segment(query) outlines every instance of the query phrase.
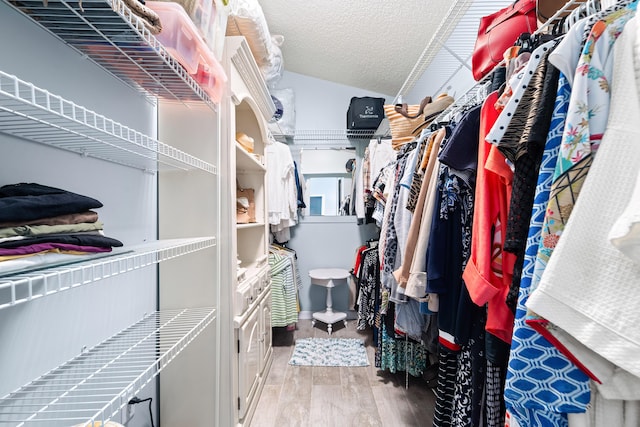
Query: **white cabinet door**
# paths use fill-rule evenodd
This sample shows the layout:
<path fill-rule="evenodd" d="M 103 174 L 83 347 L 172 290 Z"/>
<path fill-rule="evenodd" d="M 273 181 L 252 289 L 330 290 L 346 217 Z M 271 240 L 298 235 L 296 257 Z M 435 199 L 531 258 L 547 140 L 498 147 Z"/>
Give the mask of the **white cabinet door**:
<path fill-rule="evenodd" d="M 241 326 L 238 331 L 239 349 L 238 361 L 239 377 L 239 418 L 242 419 L 245 415 L 258 385 L 259 376 L 261 367 L 260 359 L 261 331 L 259 314 L 261 314 L 261 310 L 253 310 L 253 312 Z"/>
<path fill-rule="evenodd" d="M 262 373 L 267 365 L 273 351 L 272 346 L 271 310 L 271 299 L 270 295 L 267 295 L 262 301 L 260 305 L 262 338 L 260 344 L 260 372 Z"/>

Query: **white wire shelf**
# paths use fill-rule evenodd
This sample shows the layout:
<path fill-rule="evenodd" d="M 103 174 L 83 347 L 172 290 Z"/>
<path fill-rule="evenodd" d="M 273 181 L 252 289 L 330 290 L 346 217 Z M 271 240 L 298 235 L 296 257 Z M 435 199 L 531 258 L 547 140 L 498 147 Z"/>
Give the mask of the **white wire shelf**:
<path fill-rule="evenodd" d="M 0 310 L 83 285 L 128 272 L 211 247 L 216 245 L 216 237 L 205 237 L 190 239 L 175 239 L 161 240 L 150 243 L 125 248 L 123 252 L 109 256 L 99 255 L 92 257 L 84 257 L 80 262 L 51 266 L 40 266 L 38 270 L 22 272 L 0 278 Z"/>
<path fill-rule="evenodd" d="M 88 0 L 76 1 L 54 0 L 4 0 L 9 4 L 24 14 L 121 80 L 141 93 L 186 103 L 191 101 L 204 102 L 215 110 L 215 105 L 206 93 L 177 61 L 173 58 L 144 25 L 142 20 L 137 16 L 120 0 Z"/>
<path fill-rule="evenodd" d="M 37 87 L 14 76 L 0 71 L 0 132 L 85 155 L 152 172 L 165 167 L 185 170 L 199 169 L 212 174 L 216 173 L 215 166 L 94 112 Z"/>
<path fill-rule="evenodd" d="M 327 129 L 323 130 L 296 130 L 293 136 L 294 141 L 337 141 L 360 140 L 369 140 L 378 136 L 375 130 L 346 130 Z"/>
<path fill-rule="evenodd" d="M 118 416 L 130 397 L 136 394 L 168 365 L 203 330 L 215 320 L 215 311 L 212 307 L 156 312 L 146 316 L 140 321 L 17 390 L 0 399 L 0 426 L 26 426 L 67 427 L 81 423 L 92 426 L 94 421 L 106 422 Z"/>

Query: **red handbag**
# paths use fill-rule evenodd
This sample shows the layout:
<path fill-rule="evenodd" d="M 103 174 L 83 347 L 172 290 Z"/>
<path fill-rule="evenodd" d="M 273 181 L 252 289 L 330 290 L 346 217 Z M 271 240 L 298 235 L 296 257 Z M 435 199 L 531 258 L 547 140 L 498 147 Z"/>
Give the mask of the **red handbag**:
<path fill-rule="evenodd" d="M 481 18 L 478 34 L 472 55 L 472 71 L 474 79 L 478 81 L 487 75 L 503 58 L 503 54 L 507 48 L 514 45 L 520 34 L 527 32 L 532 33 L 537 29 L 536 10 L 536 0 L 517 0 L 512 4 L 490 15 Z"/>

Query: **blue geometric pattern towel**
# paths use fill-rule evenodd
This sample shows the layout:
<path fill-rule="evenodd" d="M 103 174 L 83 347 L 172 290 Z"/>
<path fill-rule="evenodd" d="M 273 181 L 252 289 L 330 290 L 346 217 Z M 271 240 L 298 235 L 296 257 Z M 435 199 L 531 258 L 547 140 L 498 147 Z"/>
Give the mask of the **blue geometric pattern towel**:
<path fill-rule="evenodd" d="M 342 366 L 346 367 L 357 366 L 369 366 L 366 350 L 362 339 L 330 338 L 305 338 L 296 340 L 294 351 L 289 363 L 290 365 L 305 366 L 332 366 L 337 367 Z"/>

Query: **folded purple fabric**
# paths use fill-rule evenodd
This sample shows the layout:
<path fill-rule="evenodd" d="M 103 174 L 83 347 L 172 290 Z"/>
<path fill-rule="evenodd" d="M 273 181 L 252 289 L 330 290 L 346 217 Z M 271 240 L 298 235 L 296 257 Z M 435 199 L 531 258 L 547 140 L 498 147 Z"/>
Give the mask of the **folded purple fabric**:
<path fill-rule="evenodd" d="M 88 252 L 93 253 L 106 252 L 110 252 L 112 248 L 106 248 L 90 246 L 85 246 L 62 243 L 41 243 L 30 245 L 7 249 L 0 248 L 0 256 L 23 255 L 33 254 L 47 251 L 53 249 L 59 249 L 69 251 Z"/>

